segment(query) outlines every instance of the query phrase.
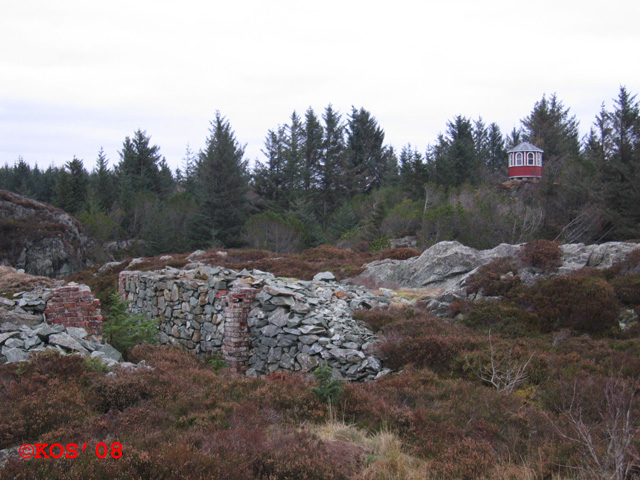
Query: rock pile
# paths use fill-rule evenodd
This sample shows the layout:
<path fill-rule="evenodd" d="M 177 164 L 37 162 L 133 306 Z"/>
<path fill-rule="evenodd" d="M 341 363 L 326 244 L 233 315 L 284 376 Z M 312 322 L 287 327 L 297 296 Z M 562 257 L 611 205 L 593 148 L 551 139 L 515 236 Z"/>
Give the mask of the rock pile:
<path fill-rule="evenodd" d="M 330 272 L 319 273 L 312 281 L 286 280 L 258 270 L 237 272 L 233 270 L 191 263 L 182 270 L 169 268 L 156 272 L 122 271 L 119 280 L 119 289 L 126 299 L 131 301 L 130 310 L 134 313 L 143 313 L 161 320 L 161 343 L 178 344 L 200 355 L 212 355 L 220 352 L 225 337 L 224 301 L 231 287 L 242 285 L 254 288 L 257 292 L 248 317 L 250 351 L 247 363 L 249 375 L 265 374 L 276 370 L 309 371 L 321 362 L 333 366 L 335 373 L 351 380 L 372 379 L 384 372 L 379 361 L 370 351 L 377 339 L 371 331 L 353 318 L 353 311 L 391 303 L 387 296 L 377 295 L 361 287 L 339 284 Z"/>
<path fill-rule="evenodd" d="M 0 323 L 0 363 L 9 363 L 27 361 L 32 354 L 37 352 L 56 351 L 66 355 L 74 353 L 99 359 L 110 368 L 122 361 L 122 355 L 114 348 L 108 344 L 101 343 L 97 338 L 90 336 L 84 328 L 74 327 L 65 327 L 61 325 L 51 325 L 43 323 L 31 327 L 27 325 L 16 325 L 10 322 Z M 123 366 L 134 366 L 123 361 Z"/>

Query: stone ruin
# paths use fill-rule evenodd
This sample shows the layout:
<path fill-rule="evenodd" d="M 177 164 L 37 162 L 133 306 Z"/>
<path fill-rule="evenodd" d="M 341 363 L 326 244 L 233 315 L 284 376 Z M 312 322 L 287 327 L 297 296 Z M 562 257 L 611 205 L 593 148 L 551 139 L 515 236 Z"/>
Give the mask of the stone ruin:
<path fill-rule="evenodd" d="M 392 303 L 388 296 L 374 294 L 361 287 L 339 284 L 331 272 L 320 273 L 311 281 L 277 278 L 271 274 L 257 270 L 236 272 L 230 269 L 191 263 L 188 269 L 180 270 L 168 267 L 157 272 L 123 271 L 119 277 L 119 289 L 124 299 L 130 301 L 129 310 L 135 314 L 141 313 L 160 320 L 160 340 L 162 344 L 178 345 L 201 356 L 220 354 L 231 369 L 250 376 L 263 375 L 277 370 L 310 371 L 320 364 L 326 363 L 334 368 L 334 374 L 350 380 L 370 380 L 388 373 L 373 352 L 377 337 L 363 324 L 353 318 L 354 311 Z"/>
<path fill-rule="evenodd" d="M 63 354 L 77 354 L 97 358 L 109 367 L 117 365 L 132 366 L 132 364 L 123 363 L 121 354 L 111 346 L 103 342 L 101 337 L 103 317 L 101 313 L 99 300 L 93 296 L 89 287 L 85 285 L 56 281 L 51 284 L 41 284 L 26 290 L 10 294 L 8 298 L 0 295 L 0 363 L 8 363 L 28 361 L 32 354 L 53 350 Z M 22 280 L 29 279 L 23 273 L 13 270 L 4 274 L 23 275 Z"/>

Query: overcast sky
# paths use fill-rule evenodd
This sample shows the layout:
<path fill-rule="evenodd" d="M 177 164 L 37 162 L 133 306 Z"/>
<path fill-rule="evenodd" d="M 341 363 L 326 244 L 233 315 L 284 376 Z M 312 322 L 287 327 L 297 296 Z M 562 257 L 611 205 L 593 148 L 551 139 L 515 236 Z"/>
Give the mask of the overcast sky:
<path fill-rule="evenodd" d="M 301 115 L 311 105 L 319 116 L 329 102 L 346 117 L 352 106 L 369 109 L 386 133 L 386 142 L 398 149 L 410 142 L 422 152 L 446 127 L 446 122 L 458 114 L 499 124 L 504 134 L 520 124 L 543 94 L 554 94 L 579 118 L 582 134 L 587 132 L 603 101 L 610 107 L 622 84 L 632 93 L 640 93 L 640 3 L 636 0 L 450 1 L 258 0 L 245 1 L 83 0 L 2 0 L 0 15 L 0 164 L 13 164 L 20 155 L 33 166 L 62 165 L 76 155 L 92 170 L 99 148 L 103 146 L 111 165 L 118 163 L 122 141 L 137 129 L 145 129 L 173 169 L 181 165 L 187 143 L 195 152 L 203 147 L 216 109 L 226 116 L 250 160 L 260 159 L 266 131 L 286 122 L 294 109 Z"/>

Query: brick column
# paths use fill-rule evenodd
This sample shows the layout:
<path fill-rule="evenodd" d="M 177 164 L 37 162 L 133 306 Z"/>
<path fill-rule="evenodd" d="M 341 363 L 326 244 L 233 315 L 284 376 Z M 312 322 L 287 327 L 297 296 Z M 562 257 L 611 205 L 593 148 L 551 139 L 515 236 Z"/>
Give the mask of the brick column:
<path fill-rule="evenodd" d="M 234 287 L 226 297 L 224 311 L 224 334 L 222 348 L 222 357 L 231 371 L 236 373 L 243 374 L 247 369 L 246 363 L 249 358 L 249 338 L 248 317 L 251 306 L 257 293 L 255 289 L 243 284 L 242 286 Z"/>
<path fill-rule="evenodd" d="M 52 324 L 61 324 L 66 327 L 82 327 L 91 335 L 100 337 L 102 333 L 102 326 L 103 318 L 100 309 L 100 301 L 93 296 L 89 287 L 85 285 L 79 285 L 72 283 L 56 289 L 46 304 L 46 308 L 44 313 L 47 323 Z"/>

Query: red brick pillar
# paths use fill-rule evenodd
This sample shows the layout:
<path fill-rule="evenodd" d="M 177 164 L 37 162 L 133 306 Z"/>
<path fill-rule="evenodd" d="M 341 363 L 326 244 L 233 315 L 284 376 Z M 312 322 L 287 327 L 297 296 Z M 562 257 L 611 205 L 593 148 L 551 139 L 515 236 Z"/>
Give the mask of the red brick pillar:
<path fill-rule="evenodd" d="M 223 358 L 230 370 L 236 373 L 243 374 L 247 369 L 246 363 L 249 358 L 249 339 L 248 318 L 250 309 L 256 295 L 256 290 L 245 285 L 234 287 L 229 293 L 226 298 L 224 312 L 224 334 L 222 348 L 222 354 Z"/>
<path fill-rule="evenodd" d="M 61 324 L 66 327 L 83 327 L 90 335 L 101 336 L 103 319 L 100 308 L 100 301 L 93 296 L 89 287 L 85 285 L 78 285 L 72 283 L 56 289 L 48 301 L 44 312 L 47 323 L 52 324 Z"/>

